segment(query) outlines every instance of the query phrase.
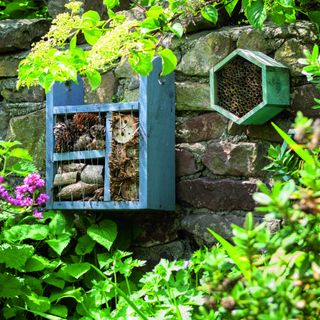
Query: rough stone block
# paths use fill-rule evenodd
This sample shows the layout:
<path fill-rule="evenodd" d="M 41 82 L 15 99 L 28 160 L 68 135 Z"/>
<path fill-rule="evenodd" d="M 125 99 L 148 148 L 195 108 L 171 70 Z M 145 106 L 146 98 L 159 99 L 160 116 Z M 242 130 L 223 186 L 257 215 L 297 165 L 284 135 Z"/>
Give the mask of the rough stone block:
<path fill-rule="evenodd" d="M 7 102 L 13 103 L 30 102 L 43 102 L 45 99 L 45 95 L 44 91 L 41 87 L 37 86 L 38 87 L 32 87 L 29 89 L 25 87 L 18 90 L 16 89 L 17 79 L 15 78 L 10 78 L 6 79 L 0 80 L 0 94 L 4 99 Z"/>
<path fill-rule="evenodd" d="M 249 29 L 241 34 L 237 42 L 237 47 L 240 48 L 254 51 L 258 51 L 268 54 L 271 50 L 272 52 L 272 48 L 271 47 L 270 49 L 268 43 L 261 32 L 255 29 Z"/>
<path fill-rule="evenodd" d="M 257 189 L 255 181 L 244 181 L 228 179 L 215 180 L 207 178 L 200 178 L 198 179 L 180 181 L 177 186 L 177 196 L 179 200 L 189 204 L 196 208 L 207 208 L 216 212 L 221 211 L 244 210 L 244 211 L 253 210 L 255 206 L 252 195 Z"/>
<path fill-rule="evenodd" d="M 46 110 L 42 110 L 37 112 L 14 118 L 10 120 L 9 126 L 7 134 L 7 139 L 16 140 L 20 141 L 23 147 L 27 149 L 33 157 L 34 163 L 41 171 L 45 170 L 46 145 L 45 144 L 46 122 Z"/>
<path fill-rule="evenodd" d="M 205 141 L 218 138 L 222 135 L 226 128 L 227 124 L 226 118 L 219 114 L 215 112 L 211 112 L 196 116 L 192 117 L 181 123 L 177 126 L 177 140 L 180 142 L 192 142 Z"/>
<path fill-rule="evenodd" d="M 26 115 L 42 109 L 46 107 L 44 102 L 34 103 L 28 102 L 24 102 L 26 103 L 4 103 L 4 108 L 6 112 L 11 116 L 9 117 L 14 117 Z"/>
<path fill-rule="evenodd" d="M 6 20 L 0 21 L 0 53 L 13 52 L 19 50 L 23 50 L 30 49 L 32 43 L 40 39 L 48 30 L 50 25 L 50 21 L 45 19 L 29 19 L 11 20 Z"/>
<path fill-rule="evenodd" d="M 217 175 L 240 176 L 245 176 L 245 177 L 261 175 L 259 171 L 266 164 L 266 160 L 264 158 L 267 154 L 266 147 L 257 143 L 241 142 L 235 144 L 227 141 L 221 141 L 216 143 L 212 143 L 208 146 L 206 154 L 204 155 L 203 162 L 208 169 L 213 173 Z"/>
<path fill-rule="evenodd" d="M 224 58 L 236 48 L 230 36 L 227 32 L 219 32 L 215 31 L 217 32 L 212 32 L 194 41 L 189 44 L 191 48 L 187 52 L 182 58 L 181 61 L 177 67 L 177 71 L 179 71 L 187 75 L 203 76 L 207 76 L 210 69 L 217 63 Z"/>
<path fill-rule="evenodd" d="M 176 152 L 176 173 L 177 177 L 185 176 L 194 174 L 200 170 L 201 168 L 196 162 L 193 154 L 189 150 L 183 149 L 177 149 Z"/>
<path fill-rule="evenodd" d="M 320 110 L 316 110 L 311 108 L 316 104 L 314 100 L 315 98 L 320 99 L 320 92 L 315 86 L 311 84 L 307 84 L 299 87 L 294 88 L 294 90 L 292 98 L 292 109 L 297 112 L 298 111 L 302 111 L 302 112 L 305 116 L 312 117 L 319 117 L 320 115 Z"/>
<path fill-rule="evenodd" d="M 302 73 L 303 65 L 298 62 L 299 59 L 304 58 L 304 50 L 311 49 L 311 46 L 307 46 L 302 44 L 299 40 L 295 39 L 288 39 L 275 53 L 275 60 L 282 63 L 287 66 L 290 70 L 292 76 L 302 76 L 301 71 Z"/>
<path fill-rule="evenodd" d="M 210 89 L 209 84 L 198 83 L 194 82 L 176 82 L 176 108 L 179 112 L 179 110 L 211 110 L 210 105 Z"/>
<path fill-rule="evenodd" d="M 117 87 L 117 83 L 116 79 L 113 74 L 113 72 L 108 72 L 102 75 L 102 79 L 100 87 L 93 91 L 91 89 L 86 80 L 85 83 L 85 102 L 91 104 L 95 104 L 95 103 L 99 104 L 104 103 L 111 103 L 112 99 L 116 92 Z"/>
<path fill-rule="evenodd" d="M 2 77 L 6 78 L 11 77 L 16 77 L 18 74 L 18 66 L 20 62 L 27 55 L 26 51 L 22 53 L 7 55 L 1 55 L 0 58 L 0 78 Z"/>
<path fill-rule="evenodd" d="M 220 235 L 227 239 L 231 239 L 232 233 L 231 224 L 235 224 L 241 226 L 243 226 L 245 219 L 243 215 L 231 213 L 225 214 L 211 212 L 211 213 L 192 214 L 184 217 L 181 222 L 181 229 L 186 232 L 192 235 L 196 242 L 200 246 L 206 246 L 210 247 L 217 242 L 213 236 L 209 233 L 207 229 L 209 228 L 216 232 Z"/>

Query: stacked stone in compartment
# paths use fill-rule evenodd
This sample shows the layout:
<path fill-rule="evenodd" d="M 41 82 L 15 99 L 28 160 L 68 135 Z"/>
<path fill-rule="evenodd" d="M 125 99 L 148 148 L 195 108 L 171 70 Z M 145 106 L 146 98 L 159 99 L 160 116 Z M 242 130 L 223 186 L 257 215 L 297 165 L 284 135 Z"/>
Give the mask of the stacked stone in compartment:
<path fill-rule="evenodd" d="M 90 164 L 72 162 L 68 164 L 61 164 L 58 168 L 57 173 L 54 178 L 54 185 L 56 193 L 56 201 L 67 201 L 69 200 L 74 201 L 80 200 L 87 201 L 103 201 L 104 187 L 104 165 L 88 165 Z"/>
<path fill-rule="evenodd" d="M 112 148 L 110 158 L 110 187 L 111 199 L 115 201 L 131 200 L 138 200 L 139 196 L 139 153 L 138 130 L 138 117 L 132 114 L 113 114 L 112 121 Z"/>
<path fill-rule="evenodd" d="M 218 95 L 219 105 L 230 112 L 239 117 L 242 117 L 263 101 L 262 92 L 262 77 L 261 68 L 250 62 L 240 57 L 236 57 L 227 65 L 217 72 Z"/>

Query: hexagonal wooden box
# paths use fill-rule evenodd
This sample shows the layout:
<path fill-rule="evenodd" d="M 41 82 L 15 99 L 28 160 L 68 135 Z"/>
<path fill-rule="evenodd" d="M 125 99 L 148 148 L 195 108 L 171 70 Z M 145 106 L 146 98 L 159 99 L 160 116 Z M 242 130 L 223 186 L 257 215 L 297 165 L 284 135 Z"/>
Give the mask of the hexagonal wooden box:
<path fill-rule="evenodd" d="M 212 68 L 210 72 L 211 107 L 226 117 L 240 125 L 261 125 L 268 121 L 280 112 L 290 104 L 290 88 L 289 69 L 285 66 L 266 55 L 260 52 L 251 51 L 242 49 L 237 49 Z"/>

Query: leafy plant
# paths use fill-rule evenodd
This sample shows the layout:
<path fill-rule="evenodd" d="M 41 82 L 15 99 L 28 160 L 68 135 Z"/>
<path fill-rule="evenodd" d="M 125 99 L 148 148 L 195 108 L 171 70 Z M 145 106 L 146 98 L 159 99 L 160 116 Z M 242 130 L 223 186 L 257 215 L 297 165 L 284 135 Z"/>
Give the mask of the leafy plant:
<path fill-rule="evenodd" d="M 71 80 L 77 82 L 77 75 L 86 76 L 93 90 L 101 84 L 101 72 L 106 71 L 123 61 L 128 59 L 133 70 L 144 77 L 152 71 L 152 60 L 156 54 L 162 58 L 163 65 L 162 76 L 172 73 L 177 64 L 177 59 L 174 53 L 168 48 L 168 44 L 173 36 L 182 37 L 188 24 L 193 21 L 194 17 L 200 14 L 207 20 L 214 24 L 218 21 L 220 10 L 224 8 L 231 17 L 238 3 L 241 3 L 245 15 L 254 27 L 261 29 L 268 17 L 279 25 L 295 21 L 297 12 L 303 11 L 313 21 L 319 22 L 319 11 L 304 11 L 307 2 L 296 4 L 294 0 L 280 0 L 276 1 L 258 0 L 223 0 L 219 1 L 161 0 L 148 0 L 132 1 L 133 5 L 142 12 L 142 20 L 128 19 L 125 14 L 120 14 L 115 12 L 116 7 L 120 4 L 120 0 L 104 0 L 109 17 L 106 21 L 101 19 L 98 13 L 91 10 L 80 15 L 81 1 L 72 1 L 65 6 L 69 10 L 55 18 L 49 32 L 33 48 L 28 56 L 19 64 L 19 79 L 18 86 L 42 85 L 48 93 L 55 81 L 62 82 Z M 77 45 L 77 38 L 82 34 L 91 48 L 85 51 Z"/>
<path fill-rule="evenodd" d="M 21 19 L 26 18 L 30 19 L 35 18 L 48 18 L 48 12 L 47 8 L 46 1 L 42 0 L 0 0 L 0 20 L 9 19 Z"/>

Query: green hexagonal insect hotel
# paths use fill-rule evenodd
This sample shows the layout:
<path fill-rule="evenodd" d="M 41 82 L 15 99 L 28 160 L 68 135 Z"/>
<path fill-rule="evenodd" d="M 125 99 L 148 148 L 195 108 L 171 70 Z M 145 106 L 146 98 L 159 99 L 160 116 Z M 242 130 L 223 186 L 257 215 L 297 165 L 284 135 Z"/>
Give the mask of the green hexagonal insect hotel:
<path fill-rule="evenodd" d="M 211 107 L 218 112 L 240 125 L 264 124 L 287 107 L 290 103 L 290 92 L 289 69 L 285 66 L 266 55 L 260 52 L 251 51 L 242 49 L 237 49 L 212 68 L 210 72 L 211 102 Z"/>

